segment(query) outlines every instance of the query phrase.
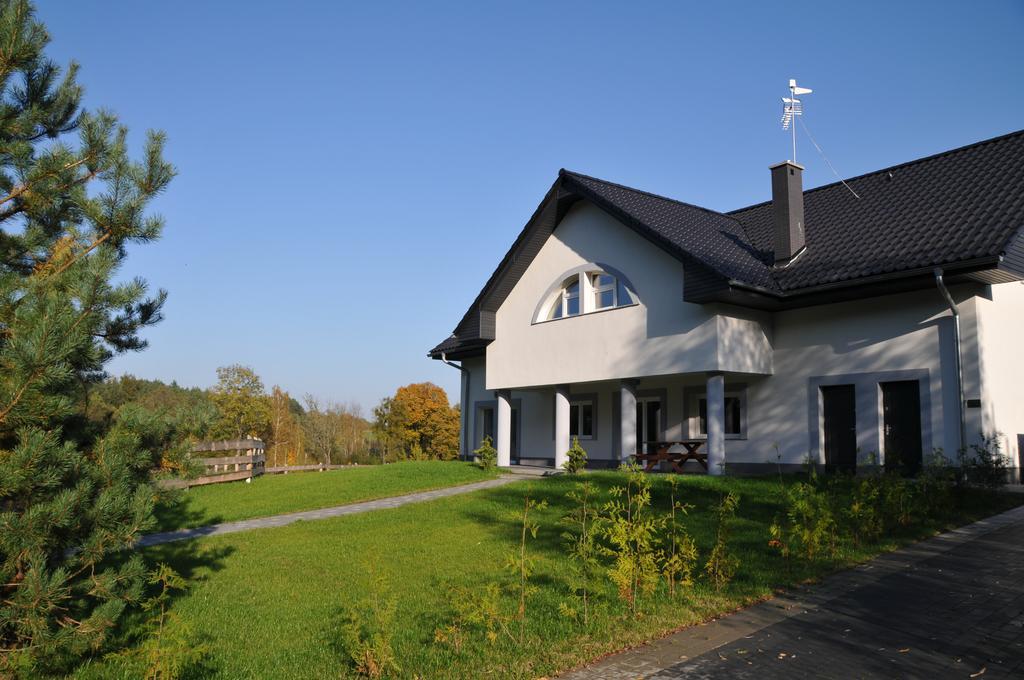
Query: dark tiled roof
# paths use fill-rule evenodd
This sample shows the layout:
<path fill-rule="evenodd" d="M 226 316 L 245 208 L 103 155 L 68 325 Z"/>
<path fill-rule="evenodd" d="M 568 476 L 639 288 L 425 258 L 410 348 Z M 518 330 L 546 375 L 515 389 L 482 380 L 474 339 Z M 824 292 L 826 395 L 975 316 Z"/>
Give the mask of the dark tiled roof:
<path fill-rule="evenodd" d="M 442 353 L 446 353 L 460 348 L 463 342 L 457 335 L 453 334 L 444 340 L 432 349 L 430 353 L 439 355 Z"/>
<path fill-rule="evenodd" d="M 847 184 L 861 197 L 856 199 L 840 182 L 804 192 L 807 250 L 787 268 L 773 270 L 773 277 L 780 290 L 788 292 L 819 285 L 1000 255 L 1013 235 L 1024 226 L 1024 130 L 847 180 Z M 773 246 L 772 207 L 770 201 L 729 213 L 740 220 L 755 249 L 769 255 Z"/>
<path fill-rule="evenodd" d="M 770 201 L 725 214 L 573 172 L 561 171 L 555 187 L 591 200 L 676 255 L 698 261 L 722 277 L 736 283 L 759 288 L 770 295 L 793 295 L 827 284 L 854 285 L 862 279 L 1003 255 L 1024 226 L 1024 130 L 846 180 L 859 199 L 839 182 L 803 192 L 807 249 L 786 267 L 773 267 L 773 209 Z M 484 344 L 464 319 L 461 330 L 431 351 L 432 355 Z M 1024 237 L 1018 240 L 1018 249 L 1024 248 Z"/>
<path fill-rule="evenodd" d="M 693 257 L 729 278 L 739 280 L 762 287 L 773 287 L 770 271 L 752 246 L 739 220 L 718 212 L 569 171 L 562 171 L 561 175 L 569 180 L 567 187 L 578 184 L 587 192 L 620 210 L 636 222 L 671 243 L 679 252 Z"/>

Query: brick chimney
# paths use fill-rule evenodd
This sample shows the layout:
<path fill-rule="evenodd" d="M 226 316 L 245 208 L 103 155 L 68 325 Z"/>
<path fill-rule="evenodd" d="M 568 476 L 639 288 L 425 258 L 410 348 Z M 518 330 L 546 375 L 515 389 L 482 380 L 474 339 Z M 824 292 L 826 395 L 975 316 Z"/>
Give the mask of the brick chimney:
<path fill-rule="evenodd" d="M 784 265 L 789 262 L 805 248 L 804 211 L 803 203 L 802 176 L 803 166 L 787 160 L 781 163 L 771 166 L 772 199 L 774 220 L 774 255 L 776 265 Z"/>

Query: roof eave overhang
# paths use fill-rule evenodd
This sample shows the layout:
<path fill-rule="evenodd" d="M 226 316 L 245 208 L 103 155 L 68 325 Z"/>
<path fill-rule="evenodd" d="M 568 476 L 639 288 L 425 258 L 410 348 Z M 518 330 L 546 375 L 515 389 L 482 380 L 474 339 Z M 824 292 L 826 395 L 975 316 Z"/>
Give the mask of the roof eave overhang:
<path fill-rule="evenodd" d="M 987 284 L 1018 280 L 1024 278 L 1000 266 L 1002 258 L 998 255 L 970 260 L 886 273 L 847 281 L 839 281 L 786 292 L 771 291 L 734 280 L 728 281 L 726 286 L 703 297 L 701 303 L 718 302 L 733 304 L 770 311 L 778 311 L 925 289 L 935 287 L 934 272 L 936 268 L 942 268 L 948 283 L 972 282 Z"/>
<path fill-rule="evenodd" d="M 484 355 L 486 351 L 486 347 L 490 344 L 491 340 L 480 341 L 472 340 L 450 349 L 441 350 L 436 348 L 427 353 L 428 357 L 435 360 L 440 360 L 444 359 L 456 361 L 460 361 L 467 358 L 471 358 Z"/>

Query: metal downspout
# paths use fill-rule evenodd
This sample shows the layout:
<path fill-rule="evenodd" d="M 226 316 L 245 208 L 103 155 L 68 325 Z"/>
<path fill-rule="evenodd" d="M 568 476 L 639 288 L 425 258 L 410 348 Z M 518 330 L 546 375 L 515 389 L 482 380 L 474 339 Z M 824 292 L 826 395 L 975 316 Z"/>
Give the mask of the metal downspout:
<path fill-rule="evenodd" d="M 442 362 L 460 371 L 461 375 L 460 386 L 460 441 L 461 445 L 460 458 L 465 459 L 470 459 L 469 439 L 468 430 L 469 414 L 467 410 L 466 400 L 468 396 L 470 374 L 470 370 L 461 365 L 448 360 L 445 353 L 442 352 L 441 357 Z"/>
<path fill-rule="evenodd" d="M 956 365 L 959 423 L 959 445 L 958 450 L 963 450 L 966 446 L 966 431 L 965 404 L 963 380 L 963 371 L 961 353 L 961 331 L 959 310 L 944 282 L 942 268 L 936 268 L 934 272 L 936 283 L 939 290 L 945 299 L 953 317 L 954 323 L 954 348 Z"/>

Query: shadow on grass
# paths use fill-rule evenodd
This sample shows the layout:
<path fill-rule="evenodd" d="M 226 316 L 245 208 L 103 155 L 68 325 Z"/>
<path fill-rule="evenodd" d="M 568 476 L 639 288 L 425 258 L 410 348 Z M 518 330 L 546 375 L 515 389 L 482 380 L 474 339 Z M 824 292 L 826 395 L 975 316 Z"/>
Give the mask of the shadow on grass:
<path fill-rule="evenodd" d="M 183 528 L 207 526 L 224 522 L 224 517 L 217 515 L 210 515 L 196 505 L 188 490 L 177 490 L 163 497 L 154 509 L 155 526 L 153 533 L 172 531 Z"/>
<path fill-rule="evenodd" d="M 573 477 L 566 475 L 499 487 L 481 492 L 493 507 L 502 509 L 491 514 L 478 506 L 468 508 L 464 514 L 465 518 L 490 529 L 495 537 L 503 541 L 517 542 L 521 528 L 517 514 L 527 497 L 548 503 L 548 508 L 536 515 L 541 527 L 536 539 L 529 542 L 533 549 L 551 557 L 564 555 L 563 529 L 558 520 L 572 510 L 572 503 L 566 495 L 584 481 L 595 485 L 598 505 L 603 505 L 610 497 L 611 488 L 625 483 L 625 476 L 614 472 L 598 472 Z M 778 478 L 716 478 L 681 476 L 677 500 L 694 506 L 681 521 L 700 547 L 709 549 L 714 537 L 713 508 L 717 506 L 725 492 L 731 491 L 740 497 L 733 533 L 737 550 L 760 548 L 768 541 L 767 531 L 772 519 L 783 510 L 783 493 Z M 668 513 L 670 502 L 668 477 L 654 473 L 651 477 L 652 493 L 651 512 L 660 516 Z M 781 483 L 787 486 L 799 480 L 787 478 Z M 763 529 L 763 541 L 756 535 L 755 529 Z"/>
<path fill-rule="evenodd" d="M 170 591 L 167 610 L 173 613 L 177 603 L 188 595 L 195 585 L 208 579 L 208 574 L 224 569 L 226 560 L 236 551 L 232 546 L 208 547 L 198 540 L 182 541 L 145 548 L 142 553 L 148 569 L 155 569 L 158 564 L 166 563 L 188 582 L 190 588 L 180 591 Z M 103 652 L 103 656 L 129 654 L 144 644 L 149 634 L 147 620 L 154 615 L 135 606 L 118 623 L 117 630 Z M 136 677 L 141 659 L 129 660 L 112 656 L 108 658 L 98 657 L 83 660 L 85 664 L 82 678 Z M 186 680 L 216 677 L 221 670 L 208 656 L 182 669 L 179 677 Z M 158 586 L 147 584 L 144 598 L 157 594 Z M 202 642 L 197 635 L 193 635 L 195 645 Z"/>

